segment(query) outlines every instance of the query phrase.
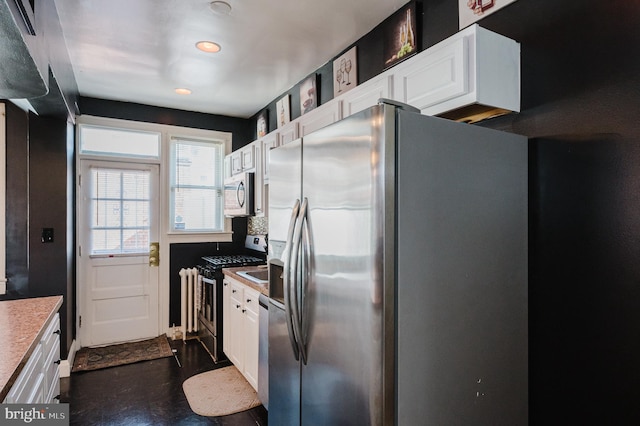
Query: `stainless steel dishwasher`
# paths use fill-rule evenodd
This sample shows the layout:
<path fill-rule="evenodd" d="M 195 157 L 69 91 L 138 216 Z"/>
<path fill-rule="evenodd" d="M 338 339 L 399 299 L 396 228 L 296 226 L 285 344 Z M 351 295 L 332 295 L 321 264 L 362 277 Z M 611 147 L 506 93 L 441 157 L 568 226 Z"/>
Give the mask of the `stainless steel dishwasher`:
<path fill-rule="evenodd" d="M 269 396 L 269 372 L 268 357 L 269 351 L 268 347 L 269 341 L 268 337 L 269 321 L 269 309 L 268 311 L 269 298 L 262 294 L 259 297 L 259 355 L 258 378 L 258 396 L 264 407 L 268 410 Z"/>

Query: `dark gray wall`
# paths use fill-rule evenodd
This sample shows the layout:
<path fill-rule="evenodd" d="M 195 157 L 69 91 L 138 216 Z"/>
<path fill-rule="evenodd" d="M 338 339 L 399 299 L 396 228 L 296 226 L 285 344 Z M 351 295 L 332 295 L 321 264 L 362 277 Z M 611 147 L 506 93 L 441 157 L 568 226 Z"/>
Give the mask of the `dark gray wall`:
<path fill-rule="evenodd" d="M 517 40 L 522 44 L 522 113 L 487 121 L 482 125 L 526 135 L 530 138 L 530 391 L 532 424 L 638 424 L 640 420 L 639 397 L 640 370 L 636 366 L 640 353 L 640 230 L 640 126 L 636 116 L 640 108 L 640 56 L 632 52 L 640 40 L 640 8 L 637 1 L 582 1 L 520 0 L 504 10 L 482 21 L 483 25 Z"/>
<path fill-rule="evenodd" d="M 234 150 L 239 148 L 254 140 L 249 120 L 245 119 L 171 109 L 131 103 L 81 97 L 79 104 L 81 114 L 112 118 L 186 127 L 208 130 L 232 132 L 232 142 Z"/>
<path fill-rule="evenodd" d="M 27 235 L 28 219 L 28 167 L 29 149 L 28 138 L 29 134 L 28 121 L 28 114 L 6 101 L 6 128 L 7 132 L 6 145 L 6 263 L 7 293 L 3 298 L 12 299 L 29 296 L 28 277 L 28 239 Z"/>
<path fill-rule="evenodd" d="M 63 305 L 60 310 L 62 353 L 64 359 L 75 334 L 75 307 L 74 268 L 74 226 L 68 222 L 74 217 L 74 187 L 72 183 L 74 163 L 73 127 L 68 125 L 66 121 L 57 118 L 29 115 L 29 180 L 28 189 L 29 210 L 28 233 L 29 261 L 29 297 L 56 295 L 64 295 Z M 43 243 L 41 239 L 43 228 L 52 228 L 54 232 L 53 242 Z"/>
<path fill-rule="evenodd" d="M 75 310 L 74 263 L 73 249 L 74 245 L 73 204 L 73 128 L 65 119 L 41 117 L 27 113 L 7 102 L 7 182 L 6 229 L 7 295 L 0 296 L 2 300 L 55 295 L 62 295 L 64 299 L 60 310 L 61 330 L 61 354 L 64 359 L 74 336 Z M 54 241 L 46 244 L 41 243 L 42 228 L 54 228 Z"/>

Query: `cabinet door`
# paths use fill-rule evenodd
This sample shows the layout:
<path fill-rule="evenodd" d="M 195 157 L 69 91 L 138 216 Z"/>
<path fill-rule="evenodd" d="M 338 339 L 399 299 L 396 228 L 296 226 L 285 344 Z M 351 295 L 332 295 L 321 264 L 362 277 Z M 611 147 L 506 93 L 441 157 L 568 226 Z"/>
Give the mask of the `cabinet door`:
<path fill-rule="evenodd" d="M 269 171 L 270 151 L 275 148 L 279 145 L 279 136 L 277 132 L 273 132 L 268 135 L 262 140 L 262 170 L 263 182 L 264 184 L 268 183 L 269 177 Z"/>
<path fill-rule="evenodd" d="M 244 330 L 245 342 L 244 347 L 245 351 L 244 364 L 244 369 L 243 373 L 249 383 L 257 390 L 258 384 L 259 344 L 259 292 L 249 287 L 245 287 L 243 300 L 245 309 L 245 319 Z"/>
<path fill-rule="evenodd" d="M 224 174 L 223 176 L 225 179 L 232 176 L 232 155 L 230 154 L 224 157 Z"/>
<path fill-rule="evenodd" d="M 333 100 L 328 103 L 320 106 L 309 113 L 300 117 L 299 119 L 299 132 L 301 137 L 303 137 L 314 131 L 333 123 L 341 119 L 341 102 L 337 100 Z"/>
<path fill-rule="evenodd" d="M 242 164 L 242 155 L 240 151 L 234 151 L 231 155 L 231 170 L 232 174 L 236 174 L 242 172 L 243 169 Z"/>
<path fill-rule="evenodd" d="M 262 147 L 262 141 L 258 140 L 253 143 L 254 161 L 254 212 L 254 216 L 264 216 L 265 210 L 265 192 L 263 180 L 263 174 L 262 170 L 263 164 L 262 158 L 263 154 Z"/>
<path fill-rule="evenodd" d="M 278 130 L 279 138 L 279 145 L 285 145 L 295 140 L 299 137 L 298 124 L 297 120 L 296 122 L 291 122 Z"/>
<path fill-rule="evenodd" d="M 377 105 L 379 98 L 392 98 L 392 89 L 393 79 L 392 75 L 386 74 L 382 76 L 371 80 L 351 90 L 342 96 L 342 104 L 343 118 L 373 106 Z"/>
<path fill-rule="evenodd" d="M 242 372 L 244 368 L 244 320 L 243 291 L 244 285 L 234 280 L 230 280 L 231 292 L 230 302 L 231 306 L 230 311 L 230 352 L 228 355 L 232 363 Z"/>
<path fill-rule="evenodd" d="M 466 37 L 461 37 L 452 40 L 425 55 L 418 55 L 397 66 L 393 74 L 394 86 L 394 96 L 396 100 L 406 103 L 422 110 L 431 106 L 465 94 L 469 89 L 467 42 Z"/>
<path fill-rule="evenodd" d="M 255 148 L 253 144 L 241 149 L 242 161 L 242 170 L 245 171 L 250 170 L 255 168 Z"/>
<path fill-rule="evenodd" d="M 225 277 L 223 281 L 223 350 L 227 357 L 231 359 L 230 350 L 230 340 L 231 332 L 230 334 L 231 308 L 231 287 L 228 278 Z"/>
<path fill-rule="evenodd" d="M 259 314 L 248 309 L 245 311 L 245 348 L 244 371 L 244 375 L 247 380 L 254 388 L 257 392 L 258 386 L 259 342 Z"/>

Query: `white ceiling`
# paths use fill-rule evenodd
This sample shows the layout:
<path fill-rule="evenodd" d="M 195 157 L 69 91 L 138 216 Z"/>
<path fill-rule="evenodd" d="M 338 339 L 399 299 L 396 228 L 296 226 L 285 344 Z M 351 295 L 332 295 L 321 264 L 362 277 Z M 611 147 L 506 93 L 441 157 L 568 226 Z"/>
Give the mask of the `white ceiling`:
<path fill-rule="evenodd" d="M 238 117 L 248 118 L 340 53 L 406 3 L 409 0 L 225 0 L 233 7 L 228 14 L 214 13 L 210 7 L 211 0 L 55 0 L 80 95 L 85 96 Z M 220 53 L 208 54 L 195 49 L 195 43 L 202 40 L 214 41 L 222 46 Z M 191 95 L 177 95 L 173 90 L 179 87 L 186 87 L 193 91 Z"/>

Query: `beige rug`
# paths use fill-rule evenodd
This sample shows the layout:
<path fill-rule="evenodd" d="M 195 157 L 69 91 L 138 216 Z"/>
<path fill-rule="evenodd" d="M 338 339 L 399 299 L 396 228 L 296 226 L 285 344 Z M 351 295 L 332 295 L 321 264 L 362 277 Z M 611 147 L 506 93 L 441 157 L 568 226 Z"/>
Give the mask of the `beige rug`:
<path fill-rule="evenodd" d="M 199 374 L 188 379 L 183 384 L 183 389 L 192 410 L 197 414 L 204 416 L 223 416 L 247 410 L 261 404 L 254 389 L 245 379 L 235 366 L 230 366 Z"/>
<path fill-rule="evenodd" d="M 165 334 L 155 338 L 142 341 L 132 342 L 101 347 L 90 348 L 86 347 L 79 350 L 75 356 L 72 372 L 87 371 L 122 365 L 173 356 L 173 352 Z"/>

